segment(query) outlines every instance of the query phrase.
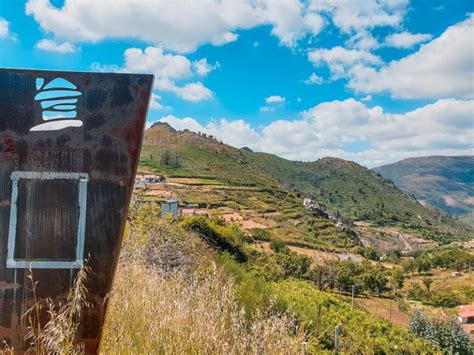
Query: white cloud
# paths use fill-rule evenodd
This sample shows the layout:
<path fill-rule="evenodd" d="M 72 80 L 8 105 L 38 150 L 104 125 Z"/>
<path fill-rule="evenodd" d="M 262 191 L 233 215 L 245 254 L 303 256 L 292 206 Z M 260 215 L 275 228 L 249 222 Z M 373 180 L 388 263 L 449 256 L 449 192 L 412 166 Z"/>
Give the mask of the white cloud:
<path fill-rule="evenodd" d="M 92 62 L 91 65 L 91 70 L 99 72 L 120 72 L 121 70 L 120 66 L 113 64 L 107 65 L 109 64 L 103 64 L 96 62 Z"/>
<path fill-rule="evenodd" d="M 324 12 L 330 14 L 333 24 L 345 33 L 354 33 L 364 29 L 368 29 L 385 26 L 392 27 L 396 27 L 400 25 L 407 10 L 408 0 L 363 0 L 359 1 L 349 0 L 311 0 L 310 9 L 319 12 Z"/>
<path fill-rule="evenodd" d="M 159 95 L 152 93 L 152 95 L 150 103 L 150 108 L 157 110 L 159 110 L 163 109 L 163 107 L 161 103 L 158 101 L 162 98 Z"/>
<path fill-rule="evenodd" d="M 265 98 L 265 102 L 268 104 L 276 104 L 285 102 L 287 100 L 283 97 L 278 95 L 273 95 Z"/>
<path fill-rule="evenodd" d="M 10 35 L 9 26 L 9 22 L 4 18 L 0 17 L 0 39 L 3 38 L 8 38 Z"/>
<path fill-rule="evenodd" d="M 192 52 L 200 45 L 208 43 L 215 45 L 221 45 L 237 40 L 236 31 L 263 25 L 272 25 L 272 32 L 283 44 L 291 46 L 308 34 L 317 35 L 323 26 L 323 19 L 318 13 L 309 11 L 306 3 L 295 0 L 202 0 L 198 1 L 176 0 L 143 0 L 134 2 L 110 0 L 84 0 L 78 1 L 66 0 L 61 8 L 56 7 L 48 0 L 29 0 L 26 5 L 26 13 L 33 16 L 44 31 L 54 33 L 55 37 L 74 42 L 95 42 L 108 38 L 129 39 L 137 39 L 178 52 Z"/>
<path fill-rule="evenodd" d="M 322 29 L 326 20 L 331 21 L 341 32 L 352 36 L 361 31 L 383 26 L 396 27 L 400 25 L 407 8 L 408 0 L 365 0 L 361 1 L 347 0 L 202 0 L 198 1 L 180 0 L 144 0 L 138 1 L 96 0 L 65 0 L 62 7 L 55 7 L 50 0 L 29 0 L 26 5 L 26 13 L 34 17 L 44 31 L 53 33 L 56 38 L 73 42 L 95 42 L 105 39 L 136 39 L 177 52 L 192 52 L 203 44 L 221 45 L 237 40 L 238 36 L 235 32 L 263 25 L 272 25 L 272 34 L 277 37 L 282 44 L 292 47 L 300 40 L 318 35 Z M 374 43 L 366 34 L 364 39 L 354 40 L 361 43 L 357 48 L 368 49 Z"/>
<path fill-rule="evenodd" d="M 124 69 L 125 71 L 153 73 L 157 78 L 178 79 L 185 79 L 192 76 L 191 62 L 186 57 L 181 55 L 165 54 L 162 48 L 152 47 L 148 47 L 144 50 L 137 48 L 130 48 L 124 51 L 124 56 L 125 62 Z"/>
<path fill-rule="evenodd" d="M 371 65 L 380 65 L 383 63 L 381 59 L 367 51 L 355 49 L 347 49 L 339 46 L 328 49 L 317 49 L 309 52 L 308 55 L 309 60 L 316 66 L 319 66 L 324 64 L 328 66 L 331 73 L 332 79 L 339 79 L 345 77 L 351 68 L 358 64 Z"/>
<path fill-rule="evenodd" d="M 77 42 L 95 42 L 108 38 L 129 39 L 138 39 L 148 43 L 163 45 L 167 49 L 182 52 L 189 52 L 195 50 L 200 44 L 207 43 L 222 45 L 236 40 L 235 30 L 253 27 L 259 23 L 259 19 L 251 2 L 243 0 L 229 0 L 225 1 L 209 0 L 204 0 L 197 2 L 182 0 L 169 1 L 163 0 L 120 1 L 112 0 L 84 0 L 80 1 L 66 0 L 61 8 L 54 7 L 49 0 L 29 0 L 26 5 L 26 13 L 33 16 L 40 25 L 43 30 L 54 33 L 55 37 Z"/>
<path fill-rule="evenodd" d="M 206 58 L 205 58 L 192 62 L 192 64 L 193 68 L 196 74 L 203 76 L 207 75 L 214 70 L 220 68 L 220 65 L 217 61 L 217 63 L 213 65 L 209 64 Z"/>
<path fill-rule="evenodd" d="M 195 82 L 186 84 L 182 87 L 175 87 L 174 92 L 180 97 L 185 100 L 194 102 L 213 99 L 213 95 L 212 91 L 207 88 L 200 82 Z"/>
<path fill-rule="evenodd" d="M 310 85 L 314 84 L 318 85 L 323 83 L 323 78 L 319 76 L 315 73 L 313 72 L 309 77 L 308 79 L 304 81 L 304 83 Z"/>
<path fill-rule="evenodd" d="M 321 30 L 324 24 L 324 21 L 321 15 L 314 12 L 306 11 L 305 4 L 297 0 L 266 0 L 261 2 L 263 6 L 262 13 L 266 22 L 273 24 L 272 33 L 280 39 L 281 43 L 291 47 L 308 34 L 317 35 Z"/>
<path fill-rule="evenodd" d="M 349 75 L 350 79 L 348 86 L 358 92 L 367 93 L 389 92 L 393 97 L 410 99 L 427 98 L 474 98 L 474 47 L 473 43 L 474 23 L 474 15 L 470 15 L 466 20 L 450 27 L 442 34 L 428 43 L 421 46 L 418 51 L 399 60 L 392 61 L 378 70 L 363 62 L 350 68 Z"/>
<path fill-rule="evenodd" d="M 158 90 L 174 92 L 176 95 L 185 100 L 194 102 L 213 99 L 213 92 L 200 81 L 182 82 L 192 80 L 196 76 L 202 77 L 206 75 L 211 71 L 218 67 L 218 63 L 214 65 L 209 64 L 205 58 L 191 62 L 186 56 L 167 53 L 161 48 L 157 47 L 148 47 L 143 50 L 139 48 L 130 48 L 124 51 L 124 65 L 121 67 L 114 65 L 105 65 L 95 62 L 91 64 L 91 68 L 96 71 L 117 72 L 150 73 L 155 75 L 154 87 Z"/>
<path fill-rule="evenodd" d="M 367 30 L 361 30 L 354 35 L 345 43 L 349 48 L 367 50 L 373 50 L 379 48 L 380 44 L 377 39 L 373 36 L 371 32 Z"/>
<path fill-rule="evenodd" d="M 472 113 L 474 109 L 474 100 L 440 100 L 434 103 L 403 114 L 393 114 L 385 112 L 380 106 L 370 108 L 360 101 L 349 99 L 322 103 L 304 112 L 295 120 L 281 120 L 275 121 L 264 127 L 258 132 L 243 120 L 231 121 L 224 119 L 204 125 L 189 117 L 182 119 L 172 116 L 163 117 L 161 121 L 167 122 L 177 129 L 188 129 L 212 134 L 227 143 L 237 147 L 248 146 L 254 150 L 273 153 L 289 159 L 304 160 L 313 160 L 325 156 L 333 156 L 353 160 L 368 166 L 376 166 L 412 156 L 419 156 L 439 154 L 453 155 L 473 153 L 474 129 L 472 125 Z M 365 143 L 366 149 L 350 149 L 361 143 Z"/>
<path fill-rule="evenodd" d="M 198 132 L 205 132 L 205 129 L 194 119 L 190 117 L 180 118 L 178 118 L 172 115 L 168 115 L 159 119 L 160 122 L 165 122 L 169 124 L 174 128 L 178 130 L 183 130 L 187 129 L 191 131 Z"/>
<path fill-rule="evenodd" d="M 409 32 L 403 32 L 392 34 L 386 37 L 385 42 L 387 46 L 398 48 L 410 48 L 420 43 L 428 41 L 432 39 L 432 35 L 428 34 L 413 34 Z"/>
<path fill-rule="evenodd" d="M 260 111 L 263 112 L 273 112 L 275 111 L 275 107 L 269 106 L 264 106 L 260 108 Z"/>
<path fill-rule="evenodd" d="M 47 51 L 66 54 L 67 53 L 72 53 L 77 52 L 78 48 L 72 44 L 68 42 L 64 42 L 58 45 L 55 41 L 47 39 L 43 39 L 39 41 L 38 41 L 35 46 L 39 49 L 46 51 Z"/>
<path fill-rule="evenodd" d="M 360 100 L 364 102 L 366 102 L 371 101 L 373 97 L 371 96 L 373 95 L 367 95 L 363 97 L 360 99 Z"/>

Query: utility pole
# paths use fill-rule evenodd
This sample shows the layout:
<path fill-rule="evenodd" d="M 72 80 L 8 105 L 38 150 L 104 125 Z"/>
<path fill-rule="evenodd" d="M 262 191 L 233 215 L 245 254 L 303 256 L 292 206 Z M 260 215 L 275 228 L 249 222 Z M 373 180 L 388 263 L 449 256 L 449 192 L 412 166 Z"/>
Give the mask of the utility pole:
<path fill-rule="evenodd" d="M 352 285 L 352 308 L 354 308 L 354 304 L 355 290 L 355 285 Z"/>
<path fill-rule="evenodd" d="M 335 354 L 338 355 L 339 353 L 340 341 L 339 336 L 340 338 L 340 328 L 339 326 L 335 326 L 335 342 L 334 340 L 335 346 Z"/>

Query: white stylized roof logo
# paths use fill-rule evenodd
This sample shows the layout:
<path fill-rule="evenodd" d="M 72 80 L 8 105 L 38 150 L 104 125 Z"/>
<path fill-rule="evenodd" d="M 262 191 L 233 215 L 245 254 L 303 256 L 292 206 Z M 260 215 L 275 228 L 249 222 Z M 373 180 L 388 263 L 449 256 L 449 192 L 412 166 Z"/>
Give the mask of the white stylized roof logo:
<path fill-rule="evenodd" d="M 84 123 L 77 118 L 76 105 L 78 101 L 78 97 L 83 94 L 77 90 L 77 86 L 67 80 L 60 78 L 53 79 L 47 84 L 43 78 L 36 78 L 36 88 L 38 92 L 35 97 L 35 101 L 40 101 L 42 110 L 42 118 L 45 122 L 31 128 L 30 131 L 52 131 L 59 130 L 70 127 L 81 127 Z"/>

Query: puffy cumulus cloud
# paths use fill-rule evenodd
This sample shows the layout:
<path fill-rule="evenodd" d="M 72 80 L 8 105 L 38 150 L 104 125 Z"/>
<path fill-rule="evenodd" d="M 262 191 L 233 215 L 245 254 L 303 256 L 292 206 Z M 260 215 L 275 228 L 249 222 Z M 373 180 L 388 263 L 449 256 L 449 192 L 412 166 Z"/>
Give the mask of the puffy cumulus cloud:
<path fill-rule="evenodd" d="M 413 34 L 407 31 L 399 33 L 392 34 L 386 37 L 385 42 L 386 46 L 398 48 L 410 48 L 420 43 L 422 43 L 432 39 L 432 34 Z"/>
<path fill-rule="evenodd" d="M 321 15 L 315 12 L 307 11 L 307 4 L 296 0 L 266 0 L 260 2 L 262 6 L 262 12 L 265 22 L 273 24 L 272 33 L 279 38 L 281 43 L 291 47 L 308 34 L 317 35 L 323 27 L 324 21 Z"/>
<path fill-rule="evenodd" d="M 309 77 L 309 78 L 304 81 L 305 84 L 312 85 L 316 84 L 317 85 L 322 84 L 324 80 L 323 79 L 323 78 L 319 76 L 315 73 L 313 72 Z"/>
<path fill-rule="evenodd" d="M 213 99 L 213 95 L 212 91 L 207 88 L 200 82 L 192 82 L 194 83 L 189 83 L 183 86 L 184 87 L 179 87 L 175 86 L 173 90 L 178 96 L 185 100 L 194 102 Z"/>
<path fill-rule="evenodd" d="M 220 119 L 219 121 L 215 121 L 210 123 L 206 126 L 204 131 L 212 135 L 233 146 L 238 147 L 242 147 L 246 145 L 250 142 L 260 139 L 260 135 L 251 127 L 249 123 L 248 123 L 243 120 L 235 120 L 231 121 L 224 119 Z"/>
<path fill-rule="evenodd" d="M 438 37 L 420 47 L 418 51 L 399 60 L 395 60 L 378 69 L 363 64 L 353 66 L 349 72 L 350 79 L 348 86 L 358 92 L 367 93 L 389 92 L 393 97 L 410 99 L 427 98 L 474 98 L 474 49 L 472 40 L 474 31 L 474 15 L 470 14 L 466 20 L 450 27 Z"/>
<path fill-rule="evenodd" d="M 307 2 L 296 0 L 204 0 L 197 1 L 181 0 L 145 0 L 130 2 L 126 1 L 106 0 L 97 1 L 93 0 L 65 0 L 63 7 L 55 7 L 50 0 L 29 0 L 26 5 L 26 13 L 33 16 L 43 30 L 54 33 L 56 37 L 75 42 L 95 42 L 108 38 L 131 38 L 162 46 L 167 49 L 178 52 L 192 52 L 200 45 L 208 43 L 215 45 L 221 45 L 234 41 L 238 38 L 236 31 L 255 27 L 261 25 L 272 25 L 272 32 L 283 44 L 291 46 L 308 34 L 317 35 L 323 26 L 323 19 L 318 13 L 309 11 Z"/>
<path fill-rule="evenodd" d="M 172 115 L 168 115 L 159 119 L 160 122 L 165 122 L 169 124 L 174 128 L 178 130 L 183 130 L 187 129 L 191 131 L 198 132 L 205 132 L 205 128 L 194 119 L 190 117 L 180 118 L 176 117 Z"/>
<path fill-rule="evenodd" d="M 124 62 L 123 66 L 111 65 L 105 65 L 95 62 L 90 65 L 92 69 L 98 71 L 126 72 L 139 73 L 150 73 L 155 75 L 154 85 L 156 90 L 173 92 L 179 97 L 185 100 L 194 102 L 213 99 L 213 92 L 209 89 L 200 81 L 192 81 L 196 76 L 203 77 L 219 66 L 219 64 L 211 65 L 205 58 L 192 62 L 185 56 L 177 54 L 166 53 L 162 48 L 156 47 L 148 47 L 143 50 L 139 48 L 130 48 L 124 51 Z"/>
<path fill-rule="evenodd" d="M 182 79 L 189 78 L 192 74 L 191 63 L 187 57 L 181 55 L 165 54 L 162 48 L 154 47 L 148 47 L 144 50 L 137 48 L 130 48 L 124 51 L 124 59 L 125 63 L 124 67 L 124 71 L 153 73 L 157 78 L 176 79 Z"/>
<path fill-rule="evenodd" d="M 26 13 L 33 16 L 43 30 L 54 33 L 57 38 L 62 38 L 72 41 L 95 42 L 108 38 L 129 38 L 142 40 L 148 43 L 161 44 L 166 48 L 174 51 L 183 52 L 194 51 L 200 44 L 207 43 L 219 45 L 235 41 L 237 37 L 232 31 L 253 27 L 260 22 L 259 17 L 250 1 L 242 0 L 207 0 L 197 1 L 177 0 L 173 1 L 161 0 L 124 1 L 108 0 L 97 1 L 93 0 L 66 0 L 63 6 L 59 8 L 54 6 L 49 0 L 29 0 L 26 5 Z"/>
<path fill-rule="evenodd" d="M 373 36 L 371 32 L 367 30 L 362 30 L 352 36 L 345 44 L 350 48 L 366 50 L 375 50 L 381 46 L 377 39 Z"/>
<path fill-rule="evenodd" d="M 227 143 L 237 147 L 248 146 L 255 150 L 273 153 L 289 159 L 300 160 L 314 160 L 324 156 L 333 156 L 353 160 L 370 167 L 388 163 L 411 156 L 421 156 L 438 154 L 455 155 L 472 153 L 474 137 L 474 128 L 472 124 L 472 113 L 474 109 L 474 100 L 458 100 L 454 99 L 440 100 L 434 103 L 403 114 L 393 114 L 385 112 L 380 106 L 370 107 L 359 101 L 352 99 L 322 103 L 304 112 L 295 120 L 277 120 L 257 131 L 243 120 L 230 121 L 223 119 L 202 125 L 192 118 L 178 118 L 174 116 L 167 116 L 160 119 L 178 129 L 186 129 L 212 134 Z"/>
<path fill-rule="evenodd" d="M 284 103 L 286 100 L 286 98 L 278 95 L 273 95 L 265 98 L 265 102 L 268 104 L 273 104 Z"/>
<path fill-rule="evenodd" d="M 273 95 L 265 98 L 265 102 L 267 105 L 260 108 L 261 113 L 262 112 L 274 112 L 276 109 L 276 107 L 282 107 L 286 100 L 286 98 L 278 95 Z"/>
<path fill-rule="evenodd" d="M 152 96 L 150 102 L 150 108 L 157 110 L 160 110 L 164 108 L 162 104 L 158 101 L 162 98 L 159 95 L 152 93 Z"/>
<path fill-rule="evenodd" d="M 312 0 L 309 8 L 314 11 L 329 14 L 333 24 L 345 33 L 353 33 L 361 30 L 384 26 L 395 27 L 400 25 L 407 10 L 409 0 L 365 0 L 361 1 L 347 0 Z"/>
<path fill-rule="evenodd" d="M 9 26 L 9 22 L 4 18 L 0 17 L 0 39 L 3 38 L 8 38 L 10 35 Z"/>
<path fill-rule="evenodd" d="M 68 42 L 64 42 L 60 44 L 59 44 L 52 40 L 47 39 L 43 39 L 39 41 L 38 41 L 35 46 L 39 49 L 46 51 L 47 51 L 66 54 L 68 53 L 72 53 L 77 52 L 78 48 L 72 44 Z"/>
<path fill-rule="evenodd" d="M 400 26 L 406 13 L 409 2 L 409 0 L 363 0 L 359 1 L 349 0 L 311 0 L 309 6 L 309 10 L 326 15 L 339 30 L 342 33 L 351 36 L 345 45 L 351 48 L 362 49 L 366 50 L 375 49 L 380 46 L 377 39 L 371 34 L 370 30 L 377 27 L 389 27 L 396 28 Z"/>
<path fill-rule="evenodd" d="M 202 0 L 198 1 L 182 0 L 143 0 L 134 2 L 110 0 L 65 0 L 62 7 L 56 7 L 48 0 L 27 0 L 26 13 L 34 17 L 44 31 L 53 33 L 57 38 L 74 42 L 95 42 L 108 38 L 138 39 L 177 52 L 191 52 L 203 44 L 221 45 L 237 40 L 237 31 L 264 25 L 272 25 L 272 34 L 277 37 L 282 44 L 292 47 L 299 41 L 308 36 L 315 36 L 320 33 L 326 21 L 330 21 L 343 33 L 355 37 L 352 41 L 354 48 L 368 49 L 375 48 L 377 42 L 367 30 L 382 26 L 396 27 L 400 25 L 406 12 L 408 0 L 365 0 L 361 1 L 347 0 Z"/>
<path fill-rule="evenodd" d="M 309 60 L 316 66 L 327 65 L 329 68 L 333 79 L 339 79 L 345 77 L 352 68 L 357 65 L 381 65 L 383 62 L 379 57 L 365 50 L 353 49 L 347 49 L 339 46 L 328 49 L 318 49 L 310 51 L 308 55 Z"/>
<path fill-rule="evenodd" d="M 196 74 L 203 76 L 207 75 L 214 70 L 220 68 L 220 64 L 217 62 L 213 65 L 209 63 L 208 62 L 206 58 L 205 58 L 192 62 L 192 64 L 193 68 Z"/>

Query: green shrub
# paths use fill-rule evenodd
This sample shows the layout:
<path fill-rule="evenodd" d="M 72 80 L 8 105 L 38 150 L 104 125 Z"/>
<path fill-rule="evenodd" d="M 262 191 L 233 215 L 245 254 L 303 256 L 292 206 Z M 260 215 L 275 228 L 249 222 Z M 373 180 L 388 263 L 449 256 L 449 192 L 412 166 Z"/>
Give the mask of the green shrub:
<path fill-rule="evenodd" d="M 290 249 L 288 247 L 285 243 L 285 242 L 279 239 L 272 239 L 269 244 L 271 249 L 276 253 L 281 253 L 288 254 L 290 253 Z"/>
<path fill-rule="evenodd" d="M 412 300 L 416 300 L 421 301 L 427 299 L 427 294 L 425 290 L 417 283 L 412 283 L 408 289 L 407 294 L 408 298 Z"/>
<path fill-rule="evenodd" d="M 458 322 L 454 320 L 444 320 L 435 318 L 431 319 L 428 316 L 421 312 L 415 312 L 410 321 L 409 326 L 409 332 L 418 336 L 424 338 L 442 350 L 446 354 L 473 354 L 468 335 L 463 330 Z"/>
<path fill-rule="evenodd" d="M 217 219 L 212 219 L 207 217 L 200 216 L 196 217 L 187 217 L 182 220 L 180 224 L 183 228 L 194 231 L 197 234 L 212 246 L 221 251 L 226 251 L 235 257 L 237 261 L 242 262 L 247 261 L 247 256 L 244 247 L 245 236 L 236 226 L 230 225 L 226 225 L 221 221 Z"/>
<path fill-rule="evenodd" d="M 431 302 L 434 306 L 439 307 L 453 307 L 457 306 L 461 303 L 458 296 L 454 293 L 450 291 L 440 291 L 442 290 L 434 292 L 433 293 L 431 298 Z"/>

